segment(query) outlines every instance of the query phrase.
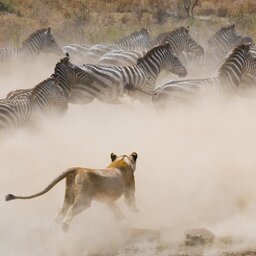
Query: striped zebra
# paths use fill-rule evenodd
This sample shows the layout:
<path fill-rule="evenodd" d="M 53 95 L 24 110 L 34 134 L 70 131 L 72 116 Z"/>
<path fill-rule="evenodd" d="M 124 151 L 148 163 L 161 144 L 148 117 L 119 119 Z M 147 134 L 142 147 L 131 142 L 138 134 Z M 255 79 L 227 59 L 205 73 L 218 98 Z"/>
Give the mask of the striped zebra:
<path fill-rule="evenodd" d="M 86 59 L 87 51 L 93 46 L 89 45 L 71 44 L 69 45 L 63 46 L 62 49 L 65 54 L 68 53 L 71 57 L 72 55 L 72 59 L 75 63 L 80 64 L 82 65 Z"/>
<path fill-rule="evenodd" d="M 53 78 L 48 78 L 31 89 L 29 94 L 25 97 L 8 99 L 4 99 L 0 101 L 0 130 L 11 128 L 16 128 L 24 126 L 31 123 L 37 118 L 38 114 L 48 114 L 54 112 L 59 114 L 63 114 L 67 109 L 67 99 L 64 94 L 62 89 L 55 82 Z"/>
<path fill-rule="evenodd" d="M 60 60 L 55 66 L 54 70 L 54 74 L 52 76 L 57 82 L 63 91 L 65 96 L 68 100 L 68 102 L 73 103 L 77 103 L 82 102 L 83 104 L 87 103 L 87 99 L 86 99 L 85 95 L 81 95 L 82 99 L 80 100 L 79 100 L 81 92 L 81 88 L 88 86 L 88 91 L 89 91 L 91 87 L 91 91 L 88 96 L 88 103 L 92 101 L 91 98 L 93 93 L 96 89 L 90 85 L 94 82 L 93 81 L 92 77 L 87 73 L 83 71 L 80 67 L 70 62 L 69 54 L 67 53 L 66 52 L 66 57 L 61 59 Z M 96 93 L 95 96 L 96 98 Z"/>
<path fill-rule="evenodd" d="M 235 31 L 235 24 L 233 24 L 225 27 L 223 27 L 219 30 L 208 40 L 204 46 L 204 54 L 200 56 L 192 54 L 186 53 L 182 56 L 181 60 L 188 64 L 189 68 L 192 67 L 194 72 L 197 68 L 200 72 L 203 69 L 207 69 L 204 71 L 214 72 L 225 60 L 229 52 L 237 46 L 243 43 L 245 44 L 249 44 L 253 42 L 252 38 L 248 37 L 243 37 Z"/>
<path fill-rule="evenodd" d="M 125 37 L 118 41 L 113 44 L 114 45 L 125 48 L 126 49 L 130 49 L 134 50 L 139 49 L 148 49 L 150 46 L 151 41 L 150 36 L 147 29 L 146 28 L 142 28 L 139 32 L 135 32 L 130 35 Z"/>
<path fill-rule="evenodd" d="M 51 53 L 59 55 L 63 55 L 63 52 L 61 48 L 57 43 L 54 37 L 51 33 L 51 28 L 49 27 L 38 30 L 32 34 L 24 41 L 22 43 L 21 47 L 6 47 L 0 48 L 0 61 L 5 61 L 13 59 L 18 57 L 22 58 L 25 57 L 33 58 L 37 56 L 42 52 L 47 53 Z"/>
<path fill-rule="evenodd" d="M 170 32 L 167 32 L 159 35 L 154 39 L 153 39 L 151 43 L 152 45 L 153 46 L 167 42 L 170 44 L 173 49 L 173 53 L 177 56 L 180 56 L 183 51 L 189 53 L 193 53 L 198 56 L 203 55 L 204 51 L 203 47 L 196 42 L 189 34 L 189 27 L 186 28 L 182 26 Z"/>
<path fill-rule="evenodd" d="M 18 99 L 22 99 L 30 97 L 32 93 L 33 89 L 34 88 L 31 88 L 27 89 L 19 89 L 9 92 L 4 100 L 7 99 L 7 100 Z"/>
<path fill-rule="evenodd" d="M 138 92 L 142 94 L 152 96 L 154 90 L 157 77 L 163 69 L 183 77 L 187 74 L 185 67 L 180 62 L 177 57 L 172 54 L 171 48 L 169 43 L 166 44 L 154 47 L 142 58 L 138 59 L 137 65 L 125 67 L 93 65 L 84 65 L 80 68 L 69 62 L 68 56 L 59 62 L 55 69 L 55 76 L 57 76 L 59 80 L 59 85 L 63 88 L 71 88 L 69 102 L 80 104 L 85 104 L 94 100 L 95 98 L 106 103 L 115 103 L 119 102 L 119 98 L 125 93 L 131 93 Z"/>
<path fill-rule="evenodd" d="M 175 103 L 180 102 L 189 102 L 193 101 L 195 96 L 199 96 L 203 92 L 216 93 L 220 95 L 229 96 L 238 92 L 239 87 L 242 75 L 247 74 L 256 77 L 256 62 L 250 53 L 250 45 L 242 44 L 235 48 L 226 60 L 219 70 L 218 76 L 213 78 L 199 79 L 192 79 L 176 81 L 170 81 L 156 89 L 154 94 L 153 101 L 155 104 L 160 106 L 162 105 Z"/>
<path fill-rule="evenodd" d="M 150 43 L 151 46 L 154 46 L 168 42 L 171 46 L 175 55 L 179 56 L 183 51 L 187 53 L 192 53 L 196 55 L 203 55 L 203 49 L 189 34 L 189 29 L 184 27 L 180 27 L 173 31 L 161 34 Z M 124 50 L 114 50 L 109 52 L 105 54 L 99 59 L 98 64 L 105 65 L 114 65 L 123 66 L 136 65 L 137 59 L 142 57 L 147 51 L 140 50 L 134 51 L 136 50 Z"/>
<path fill-rule="evenodd" d="M 87 63 L 97 63 L 99 58 L 106 53 L 115 50 L 139 50 L 148 49 L 148 48 L 150 44 L 150 37 L 148 33 L 147 29 L 143 28 L 140 31 L 132 33 L 131 35 L 125 37 L 117 42 L 116 42 L 112 44 L 98 44 L 94 45 L 87 51 L 86 58 Z"/>

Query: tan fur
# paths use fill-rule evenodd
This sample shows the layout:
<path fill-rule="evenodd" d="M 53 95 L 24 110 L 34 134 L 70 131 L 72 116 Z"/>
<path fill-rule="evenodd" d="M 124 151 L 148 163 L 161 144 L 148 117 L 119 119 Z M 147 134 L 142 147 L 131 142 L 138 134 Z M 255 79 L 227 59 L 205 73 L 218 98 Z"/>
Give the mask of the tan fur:
<path fill-rule="evenodd" d="M 57 221 L 62 221 L 64 231 L 68 229 L 70 223 L 74 216 L 86 209 L 90 206 L 92 200 L 98 200 L 107 203 L 113 212 L 116 218 L 121 219 L 123 216 L 115 201 L 124 195 L 126 204 L 127 204 L 131 211 L 138 211 L 135 202 L 135 186 L 134 173 L 136 166 L 137 153 L 133 153 L 129 156 L 125 155 L 118 157 L 112 153 L 111 156 L 112 162 L 106 169 L 91 169 L 78 167 L 69 169 L 55 179 L 42 191 L 36 194 L 26 197 L 10 195 L 5 196 L 7 201 L 15 199 L 28 199 L 36 197 L 46 193 L 62 179 L 66 178 L 66 186 L 64 202 L 62 209 L 59 212 L 56 218 Z"/>

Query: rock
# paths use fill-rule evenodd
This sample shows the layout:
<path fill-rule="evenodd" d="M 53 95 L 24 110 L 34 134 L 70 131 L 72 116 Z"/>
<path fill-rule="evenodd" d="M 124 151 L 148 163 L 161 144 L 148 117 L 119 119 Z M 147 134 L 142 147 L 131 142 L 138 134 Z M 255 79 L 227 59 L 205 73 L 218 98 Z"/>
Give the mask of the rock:
<path fill-rule="evenodd" d="M 202 228 L 198 229 L 190 229 L 185 231 L 185 245 L 191 246 L 202 245 L 210 244 L 214 241 L 215 237 L 215 236 L 213 233 L 206 229 Z"/>

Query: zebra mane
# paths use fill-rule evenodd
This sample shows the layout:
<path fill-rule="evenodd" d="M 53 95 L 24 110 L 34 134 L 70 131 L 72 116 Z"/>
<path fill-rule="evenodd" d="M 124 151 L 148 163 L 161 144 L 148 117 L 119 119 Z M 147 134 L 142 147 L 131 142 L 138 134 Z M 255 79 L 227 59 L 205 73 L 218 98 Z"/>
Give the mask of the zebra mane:
<path fill-rule="evenodd" d="M 249 53 L 251 44 L 242 44 L 238 45 L 238 46 L 234 48 L 225 61 L 221 66 L 219 69 L 219 73 L 221 73 L 226 70 L 227 66 L 229 66 L 230 62 L 233 62 L 235 57 L 242 51 L 242 52 L 246 51 L 245 52 Z"/>
<path fill-rule="evenodd" d="M 55 81 L 56 80 L 52 77 L 51 77 L 49 78 L 48 78 L 44 80 L 35 86 L 32 90 L 33 90 L 31 96 L 32 94 L 32 98 L 36 93 L 37 95 L 37 92 L 41 90 L 43 86 L 50 83 L 51 82 L 54 87 Z"/>
<path fill-rule="evenodd" d="M 169 43 L 167 41 L 165 44 L 161 44 L 157 46 L 156 46 L 151 49 L 142 57 L 137 59 L 137 65 L 141 63 L 142 61 L 143 63 L 143 60 L 148 58 L 153 55 L 155 55 L 153 54 L 161 49 L 170 49 L 171 51 L 171 47 Z"/>
<path fill-rule="evenodd" d="M 22 45 L 27 43 L 34 39 L 37 35 L 42 35 L 46 33 L 46 32 L 50 34 L 51 32 L 51 27 L 47 27 L 47 28 L 38 29 L 38 30 L 34 32 L 26 39 L 22 42 Z"/>

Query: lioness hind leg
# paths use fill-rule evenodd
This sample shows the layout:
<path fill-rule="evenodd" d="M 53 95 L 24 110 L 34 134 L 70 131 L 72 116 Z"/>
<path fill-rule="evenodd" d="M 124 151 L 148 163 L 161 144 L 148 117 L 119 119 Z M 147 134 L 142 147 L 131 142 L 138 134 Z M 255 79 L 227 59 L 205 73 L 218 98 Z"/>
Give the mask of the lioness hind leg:
<path fill-rule="evenodd" d="M 55 220 L 58 224 L 59 223 L 62 221 L 66 214 L 68 209 L 74 202 L 74 197 L 75 199 L 74 192 L 74 182 L 75 176 L 73 175 L 71 175 L 66 178 L 66 184 L 65 195 L 62 209 L 59 210 L 55 218 Z"/>
<path fill-rule="evenodd" d="M 62 222 L 62 227 L 64 231 L 67 231 L 72 220 L 74 216 L 80 213 L 85 210 L 90 206 L 92 200 L 91 196 L 89 199 L 88 197 L 83 195 L 80 195 L 76 197 L 73 204 L 69 207 L 66 213 L 66 215 Z"/>
<path fill-rule="evenodd" d="M 113 202 L 109 203 L 108 205 L 112 211 L 114 215 L 117 220 L 121 220 L 124 219 L 124 215 L 121 211 L 119 207 Z"/>

